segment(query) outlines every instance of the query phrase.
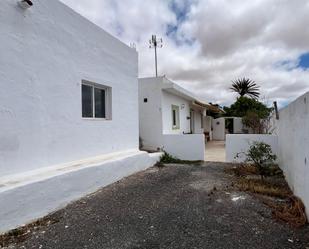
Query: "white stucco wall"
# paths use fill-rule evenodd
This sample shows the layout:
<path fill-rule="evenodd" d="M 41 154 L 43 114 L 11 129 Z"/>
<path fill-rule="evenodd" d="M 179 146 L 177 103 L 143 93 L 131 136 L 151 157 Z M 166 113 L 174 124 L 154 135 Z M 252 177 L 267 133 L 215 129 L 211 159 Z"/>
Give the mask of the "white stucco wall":
<path fill-rule="evenodd" d="M 143 146 L 146 149 L 155 150 L 162 147 L 163 143 L 162 132 L 162 107 L 161 109 L 162 101 L 162 92 L 161 88 L 162 80 L 162 76 L 157 78 L 145 78 L 139 79 L 139 133 L 142 140 Z M 143 102 L 146 97 L 147 102 Z"/>
<path fill-rule="evenodd" d="M 200 160 L 204 161 L 205 159 L 205 139 L 203 134 L 188 134 L 186 135 L 163 135 L 164 151 L 165 151 L 173 156 L 183 160 Z"/>
<path fill-rule="evenodd" d="M 274 135 L 254 134 L 227 134 L 226 137 L 226 162 L 242 162 L 245 160 L 245 156 L 243 154 L 239 154 L 239 158 L 235 158 L 235 157 L 238 153 L 247 152 L 253 142 L 263 142 L 270 145 L 274 154 L 278 156 L 278 137 Z"/>
<path fill-rule="evenodd" d="M 209 116 L 205 116 L 207 117 L 204 117 L 204 132 L 209 132 L 210 138 L 211 141 L 213 139 L 212 132 L 213 134 L 212 129 L 212 123 L 213 117 Z"/>
<path fill-rule="evenodd" d="M 243 126 L 242 118 L 238 117 L 234 117 L 233 120 L 233 133 L 236 134 L 242 134 L 243 132 L 244 124 Z"/>
<path fill-rule="evenodd" d="M 210 132 L 211 130 L 212 123 L 211 122 L 212 120 L 210 119 L 213 119 L 209 116 L 205 116 L 204 119 L 204 131 L 206 132 Z"/>
<path fill-rule="evenodd" d="M 138 148 L 138 114 L 137 53 L 101 29 L 79 15 L 58 1 L 45 0 L 35 1 L 33 7 L 25 11 L 17 7 L 17 1 L 7 0 L 2 0 L 0 11 L 0 81 L 1 85 L 0 98 L 0 176 L 31 170 L 56 164 L 112 152 Z M 81 118 L 81 79 L 92 81 L 112 87 L 112 121 L 92 120 L 85 120 Z"/>
<path fill-rule="evenodd" d="M 190 117 L 190 102 L 187 100 L 180 97 L 167 92 L 163 90 L 162 93 L 162 108 L 163 130 L 163 134 L 178 134 L 189 133 L 190 131 L 190 119 L 187 119 L 187 117 Z M 172 105 L 180 106 L 179 107 L 179 111 L 180 129 L 172 129 Z"/>
<path fill-rule="evenodd" d="M 287 180 L 294 193 L 302 199 L 306 207 L 308 217 L 309 215 L 309 142 L 309 92 L 308 92 L 293 102 L 283 109 L 279 111 L 279 120 L 275 120 L 276 127 L 275 131 L 278 136 L 279 148 L 279 163 L 285 174 Z"/>
<path fill-rule="evenodd" d="M 200 134 L 204 133 L 204 123 L 203 125 L 202 121 L 204 118 L 204 114 L 202 119 L 201 117 L 201 113 L 202 115 L 201 111 L 197 110 L 194 110 L 194 133 L 196 134 Z"/>
<path fill-rule="evenodd" d="M 224 141 L 225 139 L 225 118 L 216 118 L 218 119 L 213 119 L 212 122 L 213 132 L 212 137 L 213 135 L 213 140 Z"/>

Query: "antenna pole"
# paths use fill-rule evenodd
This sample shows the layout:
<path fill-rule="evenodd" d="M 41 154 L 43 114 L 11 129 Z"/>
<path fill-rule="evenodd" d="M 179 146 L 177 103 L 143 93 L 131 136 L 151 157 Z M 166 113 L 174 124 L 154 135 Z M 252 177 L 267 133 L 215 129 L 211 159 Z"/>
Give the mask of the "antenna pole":
<path fill-rule="evenodd" d="M 149 41 L 150 45 L 149 48 L 154 48 L 155 54 L 155 69 L 156 77 L 158 77 L 158 69 L 157 62 L 158 64 L 157 52 L 157 48 L 162 48 L 163 46 L 162 42 L 163 43 L 162 39 L 157 39 L 156 35 L 152 35 L 152 39 Z"/>
<path fill-rule="evenodd" d="M 157 46 L 155 46 L 155 67 L 156 73 L 156 77 L 158 77 L 157 63 Z"/>

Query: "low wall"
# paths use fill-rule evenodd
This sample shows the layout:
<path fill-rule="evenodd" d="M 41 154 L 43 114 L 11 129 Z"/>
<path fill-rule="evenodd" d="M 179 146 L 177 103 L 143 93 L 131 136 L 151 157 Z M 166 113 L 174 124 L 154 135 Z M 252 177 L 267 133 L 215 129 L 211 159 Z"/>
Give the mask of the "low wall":
<path fill-rule="evenodd" d="M 263 142 L 267 144 L 271 145 L 273 153 L 277 155 L 278 157 L 278 137 L 274 135 L 251 134 L 250 134 L 230 134 L 226 135 L 226 162 L 243 162 L 245 159 L 244 155 L 239 155 L 239 157 L 235 158 L 236 154 L 242 152 L 247 152 L 251 144 L 256 141 L 259 142 Z"/>
<path fill-rule="evenodd" d="M 182 160 L 200 160 L 204 161 L 205 159 L 205 138 L 203 134 L 187 134 L 185 135 L 163 135 L 163 150 L 175 157 L 176 157 Z"/>

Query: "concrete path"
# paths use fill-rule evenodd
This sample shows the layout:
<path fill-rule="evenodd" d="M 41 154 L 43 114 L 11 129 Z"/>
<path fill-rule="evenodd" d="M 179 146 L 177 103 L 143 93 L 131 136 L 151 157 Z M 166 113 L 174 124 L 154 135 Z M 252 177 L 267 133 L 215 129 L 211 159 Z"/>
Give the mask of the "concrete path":
<path fill-rule="evenodd" d="M 225 162 L 225 141 L 210 141 L 206 143 L 205 161 L 210 162 Z"/>
<path fill-rule="evenodd" d="M 43 226 L 35 230 L 30 230 L 24 241 L 16 244 L 11 244 L 6 248 L 77 249 L 83 248 L 96 249 L 156 249 L 163 248 L 198 249 L 211 248 L 218 249 L 222 248 L 237 249 L 279 249 L 305 248 L 309 247 L 309 228 L 293 229 L 286 224 L 278 222 L 272 218 L 271 210 L 254 196 L 227 188 L 234 181 L 234 176 L 229 175 L 224 172 L 225 165 L 221 163 L 206 163 L 201 166 L 177 165 L 170 165 L 161 169 L 155 168 L 136 174 L 103 189 L 98 192 L 72 204 L 60 211 L 49 217 L 53 222 L 43 222 L 49 226 Z"/>

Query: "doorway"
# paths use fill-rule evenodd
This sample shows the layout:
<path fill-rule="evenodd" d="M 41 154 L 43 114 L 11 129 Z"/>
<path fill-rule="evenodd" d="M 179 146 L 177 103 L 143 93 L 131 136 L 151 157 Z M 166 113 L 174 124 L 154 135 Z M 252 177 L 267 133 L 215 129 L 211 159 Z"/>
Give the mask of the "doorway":
<path fill-rule="evenodd" d="M 225 128 L 228 134 L 234 134 L 234 119 L 232 118 L 226 118 L 225 121 Z"/>
<path fill-rule="evenodd" d="M 190 112 L 190 133 L 193 134 L 194 134 L 195 128 L 195 124 L 194 119 L 195 117 L 194 110 L 191 109 Z"/>

